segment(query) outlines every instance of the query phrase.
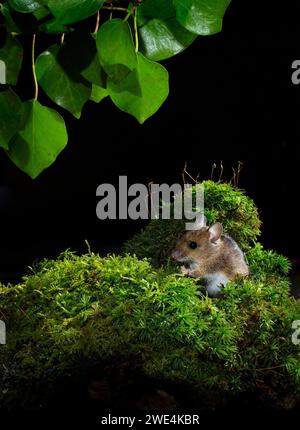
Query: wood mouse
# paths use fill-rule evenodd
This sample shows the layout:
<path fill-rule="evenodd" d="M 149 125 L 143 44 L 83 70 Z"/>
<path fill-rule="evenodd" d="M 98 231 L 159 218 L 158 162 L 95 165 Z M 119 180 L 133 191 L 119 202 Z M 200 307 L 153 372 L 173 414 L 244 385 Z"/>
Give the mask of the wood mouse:
<path fill-rule="evenodd" d="M 228 282 L 239 276 L 245 276 L 249 275 L 249 268 L 247 264 L 243 253 L 236 242 L 229 236 L 223 234 L 223 228 L 220 223 L 216 223 L 209 227 L 206 226 L 206 219 L 203 215 L 197 222 L 196 229 L 185 232 L 178 242 L 171 255 L 174 260 L 184 264 L 181 268 L 181 272 L 189 277 L 202 278 L 206 286 L 206 290 L 210 298 L 219 296 L 222 288 Z"/>

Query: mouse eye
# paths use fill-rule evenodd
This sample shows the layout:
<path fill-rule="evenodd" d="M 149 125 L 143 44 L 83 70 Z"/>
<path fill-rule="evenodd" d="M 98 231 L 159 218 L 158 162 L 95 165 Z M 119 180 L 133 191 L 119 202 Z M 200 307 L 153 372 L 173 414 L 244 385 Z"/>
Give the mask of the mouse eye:
<path fill-rule="evenodd" d="M 198 245 L 195 241 L 190 241 L 188 244 L 189 248 L 194 249 L 196 249 Z"/>

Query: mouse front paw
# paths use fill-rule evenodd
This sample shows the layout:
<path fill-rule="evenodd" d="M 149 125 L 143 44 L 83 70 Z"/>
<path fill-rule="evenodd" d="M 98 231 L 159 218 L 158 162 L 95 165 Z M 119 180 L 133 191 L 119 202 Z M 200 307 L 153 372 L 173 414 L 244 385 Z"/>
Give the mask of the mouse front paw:
<path fill-rule="evenodd" d="M 191 278 L 197 278 L 199 277 L 197 273 L 197 272 L 194 271 L 183 266 L 181 268 L 181 272 L 182 274 Z"/>
<path fill-rule="evenodd" d="M 190 271 L 189 269 L 184 266 L 181 266 L 181 273 L 184 275 L 189 275 Z"/>

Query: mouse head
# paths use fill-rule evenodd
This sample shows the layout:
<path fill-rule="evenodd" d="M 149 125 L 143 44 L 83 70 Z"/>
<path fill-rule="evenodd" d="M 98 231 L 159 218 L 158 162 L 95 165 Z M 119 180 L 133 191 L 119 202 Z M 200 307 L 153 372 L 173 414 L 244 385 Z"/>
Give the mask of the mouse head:
<path fill-rule="evenodd" d="M 188 264 L 199 263 L 203 264 L 217 254 L 221 243 L 220 239 L 224 229 L 220 223 L 216 223 L 209 227 L 206 226 L 206 220 L 203 216 L 198 222 L 196 229 L 185 232 L 181 238 L 179 239 L 175 248 L 172 253 L 172 257 L 175 261 Z"/>

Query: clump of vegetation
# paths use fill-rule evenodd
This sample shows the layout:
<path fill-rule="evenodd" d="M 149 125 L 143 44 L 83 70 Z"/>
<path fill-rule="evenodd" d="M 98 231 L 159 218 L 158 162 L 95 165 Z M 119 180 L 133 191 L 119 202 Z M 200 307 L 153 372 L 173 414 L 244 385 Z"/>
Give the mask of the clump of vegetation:
<path fill-rule="evenodd" d="M 0 404 L 7 407 L 22 406 L 27 408 L 47 405 L 55 395 L 57 382 L 67 376 L 75 379 L 99 363 L 129 362 L 133 371 L 160 384 L 190 386 L 203 408 L 208 404 L 212 406 L 241 393 L 254 393 L 275 406 L 290 407 L 300 400 L 300 348 L 292 342 L 292 322 L 300 319 L 300 303 L 290 296 L 290 285 L 288 275 L 290 264 L 286 258 L 272 251 L 265 251 L 256 239 L 260 231 L 260 222 L 255 204 L 240 191 L 234 189 L 229 185 L 205 181 L 206 216 L 209 222 L 222 221 L 226 232 L 236 239 L 244 248 L 252 276 L 229 283 L 217 299 L 208 298 L 200 280 L 187 278 L 180 274 L 168 262 L 169 251 L 183 228 L 184 221 L 152 221 L 147 228 L 126 244 L 127 255 L 102 257 L 91 252 L 81 257 L 67 251 L 54 261 L 46 260 L 33 267 L 31 273 L 19 285 L 0 285 L 0 318 L 7 324 L 7 344 L 0 347 Z"/>
<path fill-rule="evenodd" d="M 254 276 L 227 285 L 221 298 L 211 299 L 201 293 L 201 286 L 197 281 L 178 274 L 169 274 L 161 269 L 154 269 L 149 262 L 130 255 L 100 257 L 92 253 L 80 256 L 67 252 L 54 261 L 43 260 L 20 285 L 0 286 L 0 318 L 6 322 L 8 330 L 6 345 L 2 345 L 0 351 L 0 404 L 11 407 L 15 405 L 27 407 L 46 405 L 53 393 L 56 381 L 64 375 L 74 376 L 85 371 L 94 363 L 113 360 L 117 357 L 130 362 L 143 374 L 156 380 L 191 386 L 205 397 L 211 389 L 224 399 L 243 392 L 257 392 L 278 405 L 287 399 L 290 405 L 300 397 L 300 349 L 291 342 L 292 321 L 300 318 L 300 303 L 290 296 L 287 275 L 288 261 L 274 253 L 265 252 L 259 245 L 247 253 Z"/>
<path fill-rule="evenodd" d="M 260 221 L 257 209 L 254 203 L 243 191 L 233 188 L 230 184 L 224 183 L 216 183 L 212 181 L 204 181 L 205 203 L 205 215 L 209 224 L 215 222 L 221 222 L 226 233 L 233 237 L 240 245 L 243 249 L 247 249 L 254 244 L 260 232 L 261 221 Z M 151 221 L 145 229 L 138 233 L 125 244 L 125 252 L 137 255 L 140 258 L 149 258 L 154 265 L 164 265 L 168 264 L 170 254 L 178 238 L 184 232 L 186 220 L 168 220 L 156 219 Z"/>

